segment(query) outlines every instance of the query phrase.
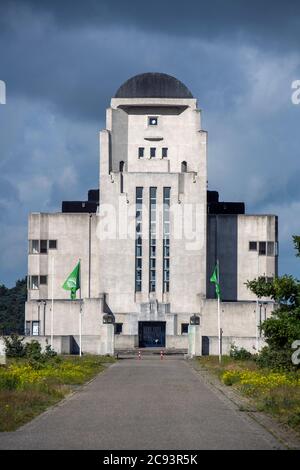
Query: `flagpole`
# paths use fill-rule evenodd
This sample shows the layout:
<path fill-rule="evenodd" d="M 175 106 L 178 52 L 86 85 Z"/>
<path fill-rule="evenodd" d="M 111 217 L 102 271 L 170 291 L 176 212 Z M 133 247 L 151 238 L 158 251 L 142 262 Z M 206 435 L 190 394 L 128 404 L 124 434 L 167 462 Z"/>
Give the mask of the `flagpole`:
<path fill-rule="evenodd" d="M 54 327 L 54 258 L 53 255 L 51 260 L 52 268 L 51 266 L 52 275 L 51 294 L 51 348 L 54 349 L 53 346 Z"/>
<path fill-rule="evenodd" d="M 80 284 L 79 289 L 80 302 L 79 319 L 79 352 L 80 358 L 82 355 L 82 305 L 81 286 L 81 259 L 79 259 L 79 280 Z"/>
<path fill-rule="evenodd" d="M 219 363 L 221 363 L 221 328 L 220 309 L 220 293 L 219 291 L 218 298 L 218 347 Z M 217 268 L 218 286 L 219 284 L 219 261 L 217 258 Z"/>

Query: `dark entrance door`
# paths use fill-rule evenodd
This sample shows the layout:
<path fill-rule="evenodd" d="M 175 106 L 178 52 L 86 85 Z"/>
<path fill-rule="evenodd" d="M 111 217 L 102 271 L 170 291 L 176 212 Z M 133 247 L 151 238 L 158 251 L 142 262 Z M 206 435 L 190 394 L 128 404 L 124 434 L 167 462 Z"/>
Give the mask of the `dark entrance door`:
<path fill-rule="evenodd" d="M 165 347 L 165 338 L 166 322 L 144 321 L 146 322 L 139 322 L 139 347 Z"/>

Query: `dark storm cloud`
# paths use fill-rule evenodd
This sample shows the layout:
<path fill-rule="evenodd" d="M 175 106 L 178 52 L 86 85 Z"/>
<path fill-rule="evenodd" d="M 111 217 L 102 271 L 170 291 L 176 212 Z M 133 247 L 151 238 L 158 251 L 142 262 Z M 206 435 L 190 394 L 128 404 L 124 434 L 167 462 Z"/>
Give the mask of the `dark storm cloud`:
<path fill-rule="evenodd" d="M 250 212 L 271 212 L 279 214 L 281 239 L 283 243 L 281 265 L 285 271 L 296 271 L 289 235 L 298 231 L 299 222 L 295 214 L 300 211 L 300 197 L 298 180 L 300 137 L 299 131 L 300 107 L 291 105 L 291 80 L 300 79 L 300 57 L 298 48 L 300 43 L 300 2 L 232 1 L 153 1 L 149 2 L 100 0 L 94 1 L 11 1 L 0 0 L 0 79 L 7 82 L 7 104 L 0 107 L 0 282 L 12 282 L 26 272 L 26 236 L 27 216 L 30 211 L 59 211 L 63 199 L 85 199 L 87 189 L 97 186 L 99 156 L 98 131 L 104 126 L 105 110 L 118 87 L 132 75 L 149 71 L 165 72 L 175 76 L 189 87 L 203 110 L 203 126 L 209 133 L 209 189 L 218 189 L 222 200 L 244 200 Z"/>
<path fill-rule="evenodd" d="M 100 27 L 114 25 L 125 27 L 133 27 L 145 31 L 169 34 L 210 38 L 223 38 L 228 36 L 233 37 L 240 34 L 254 41 L 266 43 L 270 41 L 276 47 L 298 47 L 300 40 L 300 3 L 294 0 L 276 0 L 268 1 L 254 0 L 250 1 L 232 0 L 213 0 L 207 1 L 183 0 L 153 0 L 149 2 L 142 2 L 138 0 L 125 1 L 121 0 L 89 0 L 83 1 L 63 0 L 40 1 L 32 0 L 24 0 L 20 2 L 2 2 L 3 11 L 7 4 L 20 5 L 26 5 L 30 7 L 36 12 L 47 14 L 54 18 L 55 22 L 64 28 L 100 26 Z"/>

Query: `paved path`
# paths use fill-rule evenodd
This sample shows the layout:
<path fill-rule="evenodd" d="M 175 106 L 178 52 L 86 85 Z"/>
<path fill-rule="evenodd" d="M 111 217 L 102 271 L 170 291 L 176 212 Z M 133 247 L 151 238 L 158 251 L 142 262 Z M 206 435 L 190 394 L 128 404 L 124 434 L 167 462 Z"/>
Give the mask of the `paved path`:
<path fill-rule="evenodd" d="M 147 449 L 167 449 L 171 450 L 208 449 L 274 449 L 282 448 L 272 435 L 243 413 L 238 411 L 230 401 L 206 385 L 198 374 L 181 358 L 167 357 L 162 361 L 157 357 L 145 358 L 140 361 L 133 359 L 124 359 L 110 367 L 93 381 L 59 405 L 52 408 L 15 432 L 7 433 L 0 433 L 0 449 Z"/>

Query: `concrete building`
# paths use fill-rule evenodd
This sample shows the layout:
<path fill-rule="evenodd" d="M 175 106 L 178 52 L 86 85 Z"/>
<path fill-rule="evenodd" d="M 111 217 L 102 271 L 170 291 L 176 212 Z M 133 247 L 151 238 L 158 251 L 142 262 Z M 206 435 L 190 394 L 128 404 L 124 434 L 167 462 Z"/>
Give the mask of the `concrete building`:
<path fill-rule="evenodd" d="M 99 190 L 90 190 L 87 201 L 63 202 L 61 213 L 33 213 L 29 215 L 28 298 L 26 305 L 26 331 L 28 335 L 40 337 L 42 342 L 53 333 L 55 347 L 59 350 L 75 351 L 78 346 L 78 313 L 80 308 L 79 293 L 76 300 L 70 300 L 68 292 L 62 289 L 62 284 L 80 258 L 81 262 L 82 333 L 83 351 L 100 353 L 103 333 L 103 314 L 112 313 L 115 319 L 115 349 L 150 347 L 186 349 L 188 344 L 187 329 L 192 314 L 200 316 L 203 354 L 215 353 L 217 346 L 217 310 L 214 286 L 209 280 L 218 258 L 220 267 L 220 281 L 222 297 L 222 325 L 224 351 L 228 350 L 232 342 L 250 349 L 257 346 L 257 323 L 270 314 L 273 304 L 266 299 L 258 304 L 257 300 L 245 286 L 245 282 L 260 275 L 271 278 L 277 275 L 278 235 L 277 217 L 273 215 L 246 215 L 244 203 L 220 202 L 218 192 L 207 190 L 207 133 L 201 126 L 201 112 L 194 97 L 185 85 L 171 76 L 159 73 L 147 73 L 130 78 L 116 92 L 106 113 L 106 128 L 100 132 L 100 163 Z"/>

